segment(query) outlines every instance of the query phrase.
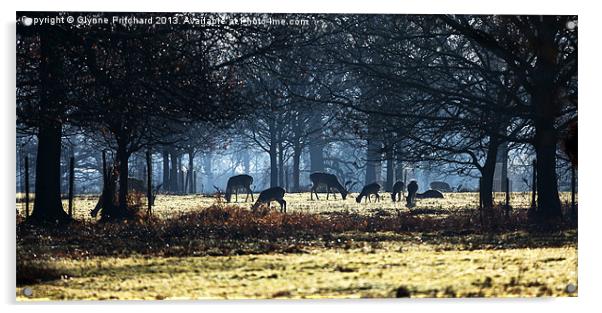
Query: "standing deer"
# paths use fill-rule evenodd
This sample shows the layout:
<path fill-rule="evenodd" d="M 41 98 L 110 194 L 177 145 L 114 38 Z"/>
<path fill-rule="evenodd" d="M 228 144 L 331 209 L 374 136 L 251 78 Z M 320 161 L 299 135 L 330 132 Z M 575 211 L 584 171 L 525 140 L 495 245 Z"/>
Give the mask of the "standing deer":
<path fill-rule="evenodd" d="M 400 202 L 403 195 L 403 193 L 405 189 L 405 183 L 401 181 L 397 181 L 393 186 L 391 196 L 393 202 Z"/>
<path fill-rule="evenodd" d="M 272 201 L 277 201 L 280 205 L 280 213 L 286 213 L 286 202 L 283 198 L 286 192 L 284 188 L 280 187 L 273 187 L 263 191 L 259 194 L 257 202 L 251 207 L 251 210 L 254 211 L 262 204 L 268 204 L 269 207 Z"/>
<path fill-rule="evenodd" d="M 348 193 L 347 189 L 342 185 L 339 182 L 336 176 L 332 174 L 325 173 L 319 172 L 315 172 L 310 175 L 310 179 L 312 182 L 312 186 L 310 194 L 312 201 L 314 192 L 318 201 L 319 199 L 317 189 L 319 185 L 325 185 L 327 188 L 327 201 L 332 188 L 336 188 L 344 200 L 345 200 Z M 346 185 L 350 183 L 351 182 L 347 182 Z"/>
<path fill-rule="evenodd" d="M 235 195 L 235 202 L 238 202 L 238 193 L 240 189 L 244 189 L 247 194 L 244 202 L 248 201 L 249 194 L 251 196 L 251 200 L 254 201 L 253 194 L 250 186 L 253 182 L 253 177 L 248 175 L 242 175 L 233 176 L 228 179 L 226 190 L 225 193 L 225 198 L 228 203 L 231 201 L 231 197 L 233 192 Z"/>
<path fill-rule="evenodd" d="M 414 180 L 410 182 L 407 187 L 408 192 L 408 196 L 406 198 L 407 203 L 406 205 L 407 207 L 411 207 L 415 206 L 415 202 L 416 194 L 418 189 L 418 185 L 416 181 L 414 181 Z"/>
<path fill-rule="evenodd" d="M 372 194 L 376 196 L 375 201 L 380 201 L 380 197 L 378 193 L 381 187 L 378 183 L 372 183 L 363 187 L 362 191 L 361 192 L 356 199 L 357 204 L 358 203 L 362 203 L 361 202 L 362 197 L 366 197 L 366 202 L 371 202 L 370 198 Z"/>

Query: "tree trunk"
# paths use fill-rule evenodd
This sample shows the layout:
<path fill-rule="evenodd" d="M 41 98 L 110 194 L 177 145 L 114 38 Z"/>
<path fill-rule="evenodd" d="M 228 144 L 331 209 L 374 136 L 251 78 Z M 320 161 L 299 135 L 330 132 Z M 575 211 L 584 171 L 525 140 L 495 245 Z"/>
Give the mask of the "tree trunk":
<path fill-rule="evenodd" d="M 278 186 L 278 155 L 277 151 L 276 144 L 275 142 L 271 142 L 270 145 L 270 149 L 269 153 L 270 159 L 270 187 L 274 187 Z"/>
<path fill-rule="evenodd" d="M 324 156 L 323 154 L 325 145 L 321 128 L 322 128 L 321 113 L 317 113 L 312 115 L 310 122 L 310 125 L 312 133 L 310 134 L 309 143 L 310 167 L 311 172 L 324 172 L 325 168 Z"/>
<path fill-rule="evenodd" d="M 483 207 L 487 208 L 491 208 L 493 205 L 493 187 L 496 163 L 499 143 L 495 140 L 491 140 L 488 147 L 485 163 L 481 169 L 481 175 L 482 175 L 480 188 L 479 192 Z"/>
<path fill-rule="evenodd" d="M 170 189 L 170 175 L 169 156 L 169 152 L 165 148 L 162 153 L 163 167 L 163 178 L 162 182 L 163 186 L 162 185 L 163 190 L 169 191 Z"/>
<path fill-rule="evenodd" d="M 211 152 L 206 152 L 204 158 L 203 162 L 204 164 L 204 172 L 206 177 L 207 185 L 208 189 L 211 189 L 210 185 L 211 186 L 213 178 L 212 167 L 212 156 Z"/>
<path fill-rule="evenodd" d="M 194 159 L 194 149 L 190 149 L 188 153 L 189 159 L 188 166 L 188 170 L 187 174 L 188 174 L 189 189 L 189 193 L 193 194 L 195 192 L 194 189 L 193 177 Z"/>
<path fill-rule="evenodd" d="M 279 169 L 278 174 L 278 178 L 279 182 L 278 186 L 284 187 L 285 185 L 285 176 L 286 174 L 284 164 L 284 151 L 282 141 L 279 141 L 278 146 L 278 167 Z"/>
<path fill-rule="evenodd" d="M 69 215 L 63 210 L 61 199 L 61 159 L 61 124 L 58 122 L 47 122 L 40 125 L 38 133 L 38 145 L 36 166 L 35 189 L 35 200 L 31 220 L 39 222 L 61 222 L 69 220 Z"/>
<path fill-rule="evenodd" d="M 170 192 L 174 193 L 178 191 L 178 183 L 179 185 L 178 178 L 178 158 L 176 154 L 175 150 L 172 149 L 170 152 L 171 163 L 170 184 Z"/>
<path fill-rule="evenodd" d="M 177 156 L 178 172 L 178 178 L 179 180 L 177 192 L 180 193 L 184 193 L 185 186 L 184 185 L 184 174 L 182 164 L 182 154 L 181 154 Z"/>
<path fill-rule="evenodd" d="M 545 219 L 562 217 L 561 206 L 559 198 L 556 170 L 556 150 L 555 131 L 545 126 L 541 126 L 536 132 L 537 181 L 537 213 L 540 217 Z M 553 121 L 545 122 L 553 128 Z"/>
<path fill-rule="evenodd" d="M 128 207 L 127 199 L 128 195 L 128 188 L 129 166 L 128 162 L 129 160 L 129 154 L 125 142 L 118 140 L 117 158 L 119 163 L 119 194 L 118 199 L 119 203 L 118 207 L 119 209 L 118 216 L 113 217 L 123 217 L 127 215 Z"/>
<path fill-rule="evenodd" d="M 393 184 L 395 183 L 395 172 L 393 155 L 393 151 L 392 147 L 389 146 L 389 148 L 386 153 L 386 157 L 387 161 L 386 166 L 386 181 L 385 190 L 390 192 L 391 191 L 392 191 Z"/>
<path fill-rule="evenodd" d="M 61 57 L 56 50 L 56 44 L 50 41 L 47 31 L 41 31 L 40 36 L 40 48 L 41 58 L 39 75 L 41 80 L 40 121 L 38 128 L 38 145 L 36 161 L 35 196 L 34 208 L 29 220 L 37 222 L 59 222 L 70 221 L 69 217 L 62 207 L 61 196 L 61 147 L 62 125 L 60 117 L 63 113 L 64 108 L 60 99 L 62 95 L 60 81 L 64 75 Z"/>
<path fill-rule="evenodd" d="M 378 129 L 379 122 L 376 117 L 372 115 L 368 117 L 368 134 L 366 156 L 366 169 L 365 184 L 370 184 L 376 182 L 380 180 L 381 163 L 382 155 L 381 151 L 382 147 L 382 142 L 378 137 Z"/>
<path fill-rule="evenodd" d="M 294 192 L 300 192 L 300 161 L 302 150 L 299 145 L 295 145 L 293 149 L 293 158 L 292 179 L 292 188 Z"/>
<path fill-rule="evenodd" d="M 538 34 L 541 46 L 538 50 L 537 62 L 534 69 L 533 78 L 532 104 L 534 108 L 535 122 L 535 149 L 537 161 L 537 215 L 544 220 L 562 217 L 558 188 L 556 169 L 556 145 L 559 138 L 554 124 L 560 108 L 555 80 L 557 49 L 553 27 L 548 27 L 554 24 L 554 17 L 544 16 L 538 28 Z"/>
<path fill-rule="evenodd" d="M 368 184 L 376 182 L 380 180 L 380 169 L 381 165 L 380 142 L 375 139 L 369 139 L 368 142 L 368 147 L 366 153 L 366 169 L 365 184 Z"/>

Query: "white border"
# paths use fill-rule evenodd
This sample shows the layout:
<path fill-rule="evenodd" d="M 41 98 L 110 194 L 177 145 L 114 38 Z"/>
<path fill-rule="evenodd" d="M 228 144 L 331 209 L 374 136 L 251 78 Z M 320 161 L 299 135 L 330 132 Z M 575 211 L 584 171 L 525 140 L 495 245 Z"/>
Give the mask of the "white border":
<path fill-rule="evenodd" d="M 166 0 L 139 1 L 105 0 L 96 2 L 21 0 L 16 2 L 6 1 L 2 3 L 2 47 L 0 51 L 3 72 L 0 76 L 2 92 L 1 117 L 2 143 L 5 153 L 0 154 L 2 170 L 6 175 L 2 182 L 2 222 L 4 226 L 2 233 L 4 255 L 1 259 L 3 272 L 1 285 L 2 305 L 10 311 L 29 312 L 77 312 L 83 310 L 97 312 L 107 309 L 127 310 L 138 309 L 158 312 L 171 309 L 160 302 L 134 302 L 104 303 L 109 306 L 94 306 L 71 303 L 67 305 L 28 305 L 16 304 L 14 300 L 15 232 L 14 220 L 15 160 L 15 10 L 50 11 L 138 11 L 171 12 L 285 12 L 364 13 L 424 13 L 439 14 L 443 13 L 490 14 L 579 14 L 580 101 L 585 104 L 580 107 L 581 149 L 580 166 L 581 170 L 579 179 L 581 203 L 579 233 L 579 298 L 539 299 L 481 299 L 369 300 L 350 300 L 288 301 L 270 300 L 182 302 L 168 302 L 180 309 L 209 312 L 225 310 L 257 312 L 304 312 L 310 310 L 328 311 L 341 309 L 350 312 L 357 312 L 389 310 L 394 311 L 445 312 L 449 310 L 467 312 L 507 312 L 511 310 L 549 312 L 570 312 L 592 309 L 599 298 L 601 271 L 599 224 L 602 220 L 601 208 L 596 204 L 600 170 L 597 162 L 600 158 L 601 113 L 602 101 L 598 92 L 602 85 L 600 62 L 601 49 L 600 40 L 600 11 L 594 1 L 559 1 L 555 0 L 541 1 L 513 0 L 490 1 L 486 0 L 424 0 L 386 1 L 376 0 L 328 2 L 322 0 L 282 1 L 272 0 L 228 1 L 224 0 L 211 2 Z M 145 306 L 133 309 L 132 304 Z"/>

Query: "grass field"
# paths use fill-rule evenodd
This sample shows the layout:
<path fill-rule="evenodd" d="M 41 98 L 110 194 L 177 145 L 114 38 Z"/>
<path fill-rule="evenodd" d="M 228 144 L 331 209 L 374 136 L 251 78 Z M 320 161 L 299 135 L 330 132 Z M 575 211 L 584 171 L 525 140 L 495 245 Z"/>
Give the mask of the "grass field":
<path fill-rule="evenodd" d="M 288 215 L 268 211 L 258 217 L 248 211 L 249 202 L 227 207 L 213 197 L 193 196 L 158 196 L 153 219 L 144 222 L 109 224 L 93 222 L 88 213 L 96 203 L 95 197 L 76 197 L 74 217 L 81 221 L 62 229 L 40 229 L 30 225 L 18 224 L 17 232 L 18 280 L 16 295 L 18 300 L 91 299 L 207 299 L 275 298 L 436 297 L 457 297 L 576 296 L 577 292 L 567 293 L 567 284 L 577 285 L 577 232 L 574 225 L 563 225 L 547 231 L 532 230 L 523 218 L 530 199 L 528 194 L 512 193 L 513 216 L 506 221 L 500 221 L 494 229 L 483 230 L 477 225 L 476 194 L 447 194 L 445 199 L 419 200 L 417 207 L 409 210 L 401 204 L 393 204 L 386 195 L 380 203 L 357 204 L 354 199 L 310 201 L 309 194 L 287 194 Z M 34 294 L 29 297 L 23 295 L 23 288 L 30 288 Z M 569 194 L 562 194 L 563 202 L 568 200 Z M 503 201 L 503 195 L 496 195 L 496 201 Z"/>

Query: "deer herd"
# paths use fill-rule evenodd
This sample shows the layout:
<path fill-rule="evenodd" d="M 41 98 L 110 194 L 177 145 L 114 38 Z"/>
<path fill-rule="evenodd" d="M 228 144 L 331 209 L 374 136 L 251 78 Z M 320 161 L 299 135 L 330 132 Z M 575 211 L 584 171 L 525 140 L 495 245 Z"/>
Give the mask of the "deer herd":
<path fill-rule="evenodd" d="M 243 174 L 230 177 L 227 182 L 224 197 L 228 203 L 232 201 L 232 197 L 234 194 L 234 201 L 238 203 L 238 195 L 240 191 L 246 195 L 245 202 L 248 201 L 249 195 L 254 203 L 250 209 L 254 211 L 263 204 L 270 206 L 271 202 L 276 201 L 280 206 L 280 212 L 286 213 L 286 209 L 287 203 L 284 199 L 286 191 L 283 187 L 273 187 L 263 190 L 255 202 L 251 187 L 253 183 L 253 176 Z M 331 193 L 335 199 L 338 192 L 344 201 L 349 194 L 349 190 L 356 184 L 348 180 L 343 186 L 335 175 L 321 172 L 315 172 L 310 175 L 310 179 L 312 183 L 310 195 L 312 201 L 315 193 L 316 200 L 320 200 L 318 194 L 318 188 L 325 188 L 327 194 L 325 199 L 329 200 Z M 443 198 L 443 194 L 440 191 L 432 189 L 422 193 L 417 193 L 418 189 L 418 185 L 416 181 L 412 181 L 406 186 L 403 181 L 398 181 L 392 186 L 391 195 L 392 202 L 400 202 L 407 188 L 406 205 L 413 208 L 416 199 L 435 198 Z M 359 194 L 355 199 L 357 203 L 361 203 L 362 199 L 366 202 L 372 202 L 372 196 L 375 202 L 381 202 L 381 197 L 379 194 L 381 187 L 378 183 L 372 183 L 364 186 Z M 214 186 L 218 194 L 222 194 L 220 187 Z"/>

